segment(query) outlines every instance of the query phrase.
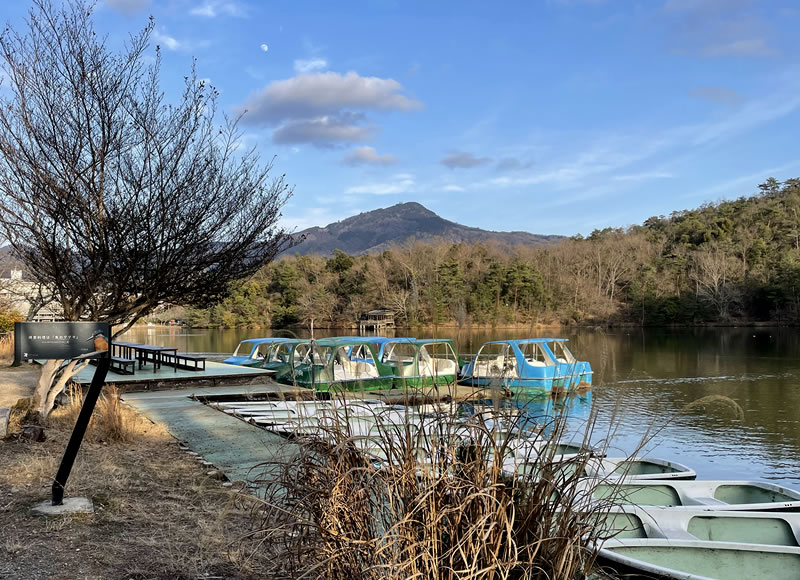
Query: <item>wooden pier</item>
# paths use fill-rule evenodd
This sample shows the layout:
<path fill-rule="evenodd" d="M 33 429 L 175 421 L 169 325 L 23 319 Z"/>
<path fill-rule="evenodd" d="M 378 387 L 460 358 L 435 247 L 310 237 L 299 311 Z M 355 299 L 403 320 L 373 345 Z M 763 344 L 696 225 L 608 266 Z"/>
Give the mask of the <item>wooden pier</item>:
<path fill-rule="evenodd" d="M 394 312 L 387 309 L 378 309 L 363 313 L 359 321 L 359 333 L 363 334 L 367 332 L 385 333 L 389 329 L 394 330 L 395 326 L 394 317 Z"/>

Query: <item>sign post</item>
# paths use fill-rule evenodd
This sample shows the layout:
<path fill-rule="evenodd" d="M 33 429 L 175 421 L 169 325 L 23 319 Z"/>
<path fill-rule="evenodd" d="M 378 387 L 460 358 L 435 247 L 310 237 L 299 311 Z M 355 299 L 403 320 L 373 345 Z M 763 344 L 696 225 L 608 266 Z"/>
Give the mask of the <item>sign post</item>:
<path fill-rule="evenodd" d="M 39 360 L 48 359 L 98 359 L 98 364 L 82 407 L 52 486 L 52 506 L 59 506 L 63 504 L 64 489 L 109 369 L 111 360 L 111 331 L 109 323 L 89 322 L 59 322 L 55 323 L 15 323 L 15 358 Z"/>

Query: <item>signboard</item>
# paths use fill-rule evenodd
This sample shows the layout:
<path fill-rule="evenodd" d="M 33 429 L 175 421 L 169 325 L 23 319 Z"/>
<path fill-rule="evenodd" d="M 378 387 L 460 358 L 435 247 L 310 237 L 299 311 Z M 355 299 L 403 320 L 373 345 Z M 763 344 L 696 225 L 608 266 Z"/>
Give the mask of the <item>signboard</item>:
<path fill-rule="evenodd" d="M 15 358 L 19 360 L 26 359 L 70 359 L 95 353 L 98 358 L 108 352 L 111 333 L 109 323 L 91 322 L 63 322 L 45 323 L 23 322 L 15 324 Z"/>

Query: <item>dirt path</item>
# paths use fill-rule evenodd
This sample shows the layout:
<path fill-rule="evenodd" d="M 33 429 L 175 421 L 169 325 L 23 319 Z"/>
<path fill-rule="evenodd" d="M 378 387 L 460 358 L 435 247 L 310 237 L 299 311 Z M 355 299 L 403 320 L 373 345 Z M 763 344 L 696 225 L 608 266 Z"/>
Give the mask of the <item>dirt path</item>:
<path fill-rule="evenodd" d="M 31 397 L 34 391 L 40 368 L 38 365 L 27 364 L 17 367 L 11 367 L 8 362 L 0 363 L 0 408 L 11 408 L 20 398 Z"/>

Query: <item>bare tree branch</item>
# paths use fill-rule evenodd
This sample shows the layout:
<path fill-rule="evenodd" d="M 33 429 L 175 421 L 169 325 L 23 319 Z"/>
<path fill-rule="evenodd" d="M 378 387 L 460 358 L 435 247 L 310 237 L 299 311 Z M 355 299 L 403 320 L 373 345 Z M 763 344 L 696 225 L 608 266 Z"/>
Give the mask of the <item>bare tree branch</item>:
<path fill-rule="evenodd" d="M 292 193 L 283 176 L 272 176 L 272 162 L 262 163 L 255 149 L 242 150 L 237 118 L 217 120 L 217 90 L 198 79 L 194 66 L 184 80 L 184 90 L 177 104 L 167 103 L 159 83 L 161 59 L 158 47 L 150 62 L 152 19 L 142 31 L 130 37 L 123 51 L 114 53 L 92 27 L 93 3 L 71 0 L 57 7 L 49 0 L 35 0 L 24 33 L 7 27 L 0 36 L 0 68 L 7 80 L 5 93 L 0 94 L 0 237 L 6 238 L 30 277 L 63 308 L 66 320 L 90 319 L 128 326 L 164 302 L 207 306 L 227 296 L 232 285 L 249 277 L 292 243 L 279 224 L 280 209 Z"/>

